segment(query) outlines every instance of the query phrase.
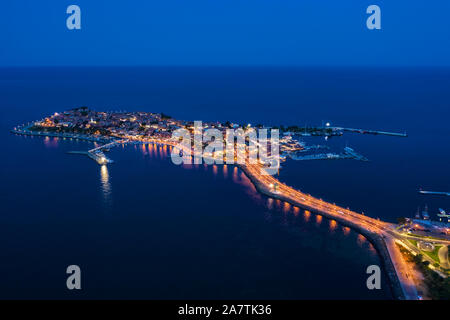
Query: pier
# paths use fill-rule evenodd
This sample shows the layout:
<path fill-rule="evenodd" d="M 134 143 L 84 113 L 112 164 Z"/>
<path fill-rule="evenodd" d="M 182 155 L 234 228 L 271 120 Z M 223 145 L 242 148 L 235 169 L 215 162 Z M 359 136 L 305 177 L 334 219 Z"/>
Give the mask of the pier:
<path fill-rule="evenodd" d="M 445 192 L 431 191 L 427 191 L 419 190 L 419 193 L 429 195 L 437 195 L 450 196 L 450 192 Z"/>
<path fill-rule="evenodd" d="M 97 162 L 99 165 L 103 165 L 113 163 L 113 160 L 107 158 L 102 151 L 98 151 L 92 152 L 88 151 L 87 154 L 90 158 Z"/>
<path fill-rule="evenodd" d="M 394 136 L 401 137 L 407 137 L 407 134 L 405 133 L 398 133 L 382 131 L 371 130 L 363 129 L 348 128 L 338 127 L 330 127 L 331 129 L 339 131 L 344 131 L 358 133 L 363 134 L 382 135 Z"/>
<path fill-rule="evenodd" d="M 103 151 L 112 147 L 114 147 L 118 145 L 128 143 L 129 141 L 128 139 L 125 139 L 121 140 L 117 140 L 101 146 L 94 148 L 90 150 L 83 154 L 86 154 L 100 165 L 104 165 L 109 164 L 114 162 L 114 161 L 106 157 Z"/>

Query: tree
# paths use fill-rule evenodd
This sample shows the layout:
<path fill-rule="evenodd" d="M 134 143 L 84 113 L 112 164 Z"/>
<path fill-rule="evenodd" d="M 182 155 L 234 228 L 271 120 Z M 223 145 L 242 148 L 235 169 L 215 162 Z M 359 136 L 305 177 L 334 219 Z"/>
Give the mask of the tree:
<path fill-rule="evenodd" d="M 419 255 L 414 256 L 413 260 L 417 263 L 421 263 L 422 261 L 422 254 L 417 254 Z"/>

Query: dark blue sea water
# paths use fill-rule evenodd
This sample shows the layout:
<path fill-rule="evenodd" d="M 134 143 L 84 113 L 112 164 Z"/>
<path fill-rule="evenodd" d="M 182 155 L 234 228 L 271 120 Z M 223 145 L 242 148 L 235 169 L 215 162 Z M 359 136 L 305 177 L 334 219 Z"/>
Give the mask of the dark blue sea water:
<path fill-rule="evenodd" d="M 245 123 L 319 125 L 324 121 L 340 126 L 407 132 L 408 138 L 349 134 L 326 141 L 321 138 L 305 139 L 311 143 L 325 143 L 338 152 L 347 144 L 372 160 L 366 163 L 349 160 L 335 161 L 287 161 L 280 172 L 280 180 L 316 196 L 388 221 L 414 214 L 418 206 L 427 203 L 433 217 L 438 207 L 450 208 L 449 199 L 419 196 L 418 188 L 449 191 L 450 70 L 426 69 L 274 69 L 242 68 L 36 68 L 36 69 L 0 69 L 0 123 L 3 153 L 1 158 L 0 273 L 0 298 L 9 298 L 336 298 L 377 299 L 392 297 L 385 281 L 381 291 L 368 291 L 365 284 L 367 265 L 380 263 L 375 251 L 363 237 L 329 220 L 266 198 L 258 194 L 245 176 L 235 167 L 210 166 L 184 167 L 172 165 L 167 150 L 138 146 L 112 149 L 109 156 L 117 162 L 104 169 L 84 156 L 68 155 L 65 151 L 89 149 L 92 143 L 60 139 L 16 136 L 9 133 L 11 126 L 84 104 L 98 110 L 140 110 L 166 113 L 187 120 L 227 120 Z M 71 264 L 80 265 L 83 276 L 81 293 L 65 290 L 65 268 Z"/>

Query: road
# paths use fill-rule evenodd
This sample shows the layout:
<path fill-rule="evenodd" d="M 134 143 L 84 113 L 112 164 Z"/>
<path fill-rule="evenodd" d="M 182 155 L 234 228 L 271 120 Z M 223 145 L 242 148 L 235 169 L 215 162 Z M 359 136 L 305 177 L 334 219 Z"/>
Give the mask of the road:
<path fill-rule="evenodd" d="M 417 300 L 418 295 L 416 287 L 414 280 L 414 276 L 415 272 L 412 268 L 411 265 L 406 262 L 397 246 L 396 241 L 393 237 L 385 237 L 384 239 L 390 255 L 393 264 L 400 281 L 406 300 Z"/>
<path fill-rule="evenodd" d="M 448 246 L 443 246 L 439 249 L 438 253 L 439 259 L 442 267 L 448 269 L 450 269 L 450 265 L 448 259 Z"/>
<path fill-rule="evenodd" d="M 243 168 L 244 170 L 254 182 L 258 183 L 258 187 L 265 193 L 272 196 L 288 202 L 294 205 L 310 209 L 341 221 L 360 230 L 369 232 L 378 235 L 385 243 L 391 260 L 401 286 L 405 299 L 412 300 L 418 299 L 417 291 L 414 284 L 413 273 L 403 258 L 401 252 L 394 241 L 401 239 L 401 235 L 395 231 L 392 224 L 375 219 L 321 200 L 299 191 L 282 183 L 272 176 L 264 173 L 264 168 L 258 164 L 251 164 L 247 163 Z"/>

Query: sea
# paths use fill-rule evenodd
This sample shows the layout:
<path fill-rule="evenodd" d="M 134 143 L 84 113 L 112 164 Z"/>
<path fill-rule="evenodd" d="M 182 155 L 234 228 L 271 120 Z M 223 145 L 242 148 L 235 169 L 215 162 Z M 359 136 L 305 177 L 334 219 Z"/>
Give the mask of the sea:
<path fill-rule="evenodd" d="M 393 299 L 387 278 L 383 273 L 381 290 L 369 290 L 366 285 L 368 265 L 382 265 L 376 250 L 364 236 L 332 220 L 259 194 L 244 173 L 234 165 L 174 165 L 168 148 L 155 145 L 128 145 L 112 148 L 107 155 L 115 163 L 102 167 L 85 156 L 66 153 L 70 151 L 87 151 L 95 143 L 71 139 L 19 136 L 9 132 L 14 126 L 43 118 L 54 113 L 81 106 L 100 111 L 116 110 L 162 112 L 178 119 L 232 122 L 243 124 L 318 126 L 328 122 L 333 126 L 407 133 L 407 137 L 346 133 L 340 137 L 301 137 L 306 144 L 322 144 L 339 154 L 348 145 L 370 161 L 342 160 L 285 161 L 277 177 L 283 182 L 309 194 L 385 221 L 394 222 L 400 217 L 412 217 L 427 205 L 431 218 L 435 220 L 439 208 L 450 210 L 450 197 L 418 194 L 419 189 L 450 192 L 450 69 L 408 68 L 168 67 L 55 67 L 51 68 L 0 68 L 0 136 L 2 142 L 0 200 L 0 299 Z M 69 265 L 78 265 L 81 271 L 81 290 L 69 290 L 66 285 Z"/>

